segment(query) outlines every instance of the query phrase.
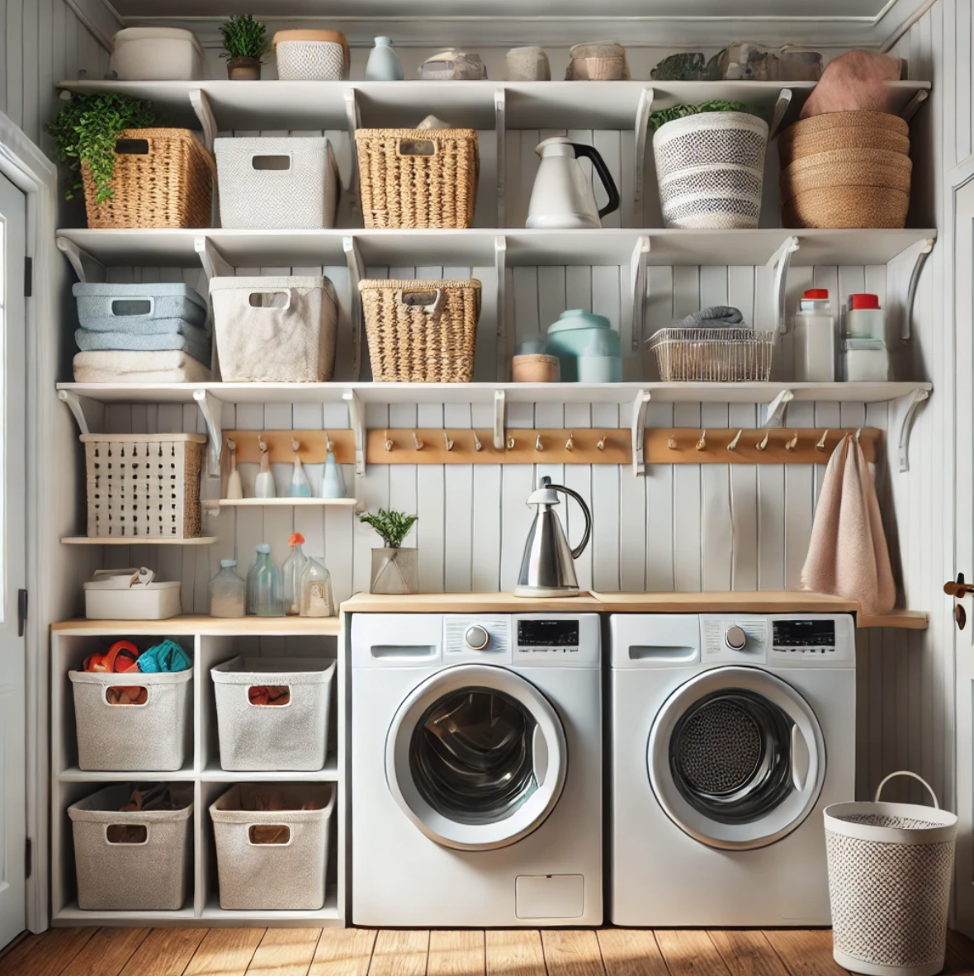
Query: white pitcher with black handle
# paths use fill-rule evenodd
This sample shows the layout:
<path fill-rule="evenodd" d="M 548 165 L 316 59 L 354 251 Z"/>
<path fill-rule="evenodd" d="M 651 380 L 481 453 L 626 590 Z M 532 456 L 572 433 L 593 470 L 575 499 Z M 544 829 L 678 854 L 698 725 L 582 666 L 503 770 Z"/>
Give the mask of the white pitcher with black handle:
<path fill-rule="evenodd" d="M 619 209 L 620 201 L 618 190 L 603 158 L 594 147 L 577 143 L 565 137 L 552 137 L 541 142 L 535 150 L 542 159 L 532 190 L 526 223 L 527 228 L 599 228 L 603 217 Z M 592 182 L 579 163 L 579 157 L 590 158 L 608 197 L 608 203 L 600 209 L 597 205 Z"/>

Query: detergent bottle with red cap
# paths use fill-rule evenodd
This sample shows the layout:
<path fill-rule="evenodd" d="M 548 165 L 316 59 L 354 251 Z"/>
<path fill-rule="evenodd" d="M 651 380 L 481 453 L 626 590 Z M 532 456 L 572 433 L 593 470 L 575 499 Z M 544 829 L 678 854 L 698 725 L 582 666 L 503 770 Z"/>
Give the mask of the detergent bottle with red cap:
<path fill-rule="evenodd" d="M 834 381 L 836 376 L 836 321 L 832 311 L 828 289 L 810 289 L 805 291 L 793 320 L 794 336 L 794 377 L 795 381 L 826 382 Z"/>

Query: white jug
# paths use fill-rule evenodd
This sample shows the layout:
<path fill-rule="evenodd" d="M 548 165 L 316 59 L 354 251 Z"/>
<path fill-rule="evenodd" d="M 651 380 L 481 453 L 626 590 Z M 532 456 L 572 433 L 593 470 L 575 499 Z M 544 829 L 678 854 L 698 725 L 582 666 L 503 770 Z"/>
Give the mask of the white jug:
<path fill-rule="evenodd" d="M 532 190 L 526 224 L 527 228 L 601 228 L 601 218 L 619 208 L 620 200 L 617 188 L 602 157 L 594 147 L 576 143 L 565 137 L 553 137 L 543 141 L 535 148 L 542 160 Z M 608 196 L 608 203 L 599 210 L 596 202 L 592 184 L 578 162 L 578 157 L 590 158 Z"/>

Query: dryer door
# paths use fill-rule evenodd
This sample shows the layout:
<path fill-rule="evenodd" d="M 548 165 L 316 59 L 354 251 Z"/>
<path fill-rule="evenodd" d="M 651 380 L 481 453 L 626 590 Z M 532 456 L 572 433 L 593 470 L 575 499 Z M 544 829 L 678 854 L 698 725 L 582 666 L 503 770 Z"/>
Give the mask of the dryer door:
<path fill-rule="evenodd" d="M 510 845 L 532 832 L 548 817 L 560 798 L 566 777 L 568 758 L 564 730 L 555 709 L 535 686 L 506 668 L 469 664 L 443 669 L 416 688 L 400 706 L 389 729 L 386 745 L 386 775 L 389 788 L 402 810 L 434 842 L 454 849 L 487 850 Z"/>
<path fill-rule="evenodd" d="M 724 849 L 749 849 L 769 845 L 793 831 L 808 816 L 821 792 L 826 766 L 824 738 L 818 720 L 808 703 L 792 686 L 761 668 L 726 666 L 702 672 L 678 688 L 664 703 L 651 729 L 648 746 L 648 772 L 655 795 L 670 818 L 689 835 L 707 846 Z"/>

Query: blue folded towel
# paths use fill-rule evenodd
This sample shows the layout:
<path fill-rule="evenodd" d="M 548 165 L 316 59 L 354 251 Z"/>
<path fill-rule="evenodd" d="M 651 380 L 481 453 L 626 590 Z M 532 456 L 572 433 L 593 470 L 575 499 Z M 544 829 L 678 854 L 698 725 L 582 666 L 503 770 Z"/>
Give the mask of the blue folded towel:
<path fill-rule="evenodd" d="M 177 334 L 134 334 L 126 332 L 103 332 L 78 329 L 75 333 L 76 342 L 80 351 L 181 351 L 185 352 L 203 364 L 208 365 L 211 359 L 212 342 L 210 333 L 194 327 L 187 327 L 185 332 Z"/>
<path fill-rule="evenodd" d="M 183 318 L 132 318 L 118 317 L 93 320 L 84 324 L 81 328 L 91 332 L 101 333 L 110 332 L 128 335 L 163 334 L 172 335 L 206 331 Z"/>
<path fill-rule="evenodd" d="M 140 655 L 136 662 L 140 671 L 147 673 L 170 672 L 182 671 L 191 667 L 192 661 L 183 648 L 170 639 L 165 639 L 162 643 L 149 649 Z"/>
<path fill-rule="evenodd" d="M 717 306 L 700 310 L 688 315 L 681 321 L 680 325 L 689 328 L 718 328 L 726 326 L 730 327 L 741 326 L 743 322 L 743 315 L 737 308 L 724 306 Z"/>

